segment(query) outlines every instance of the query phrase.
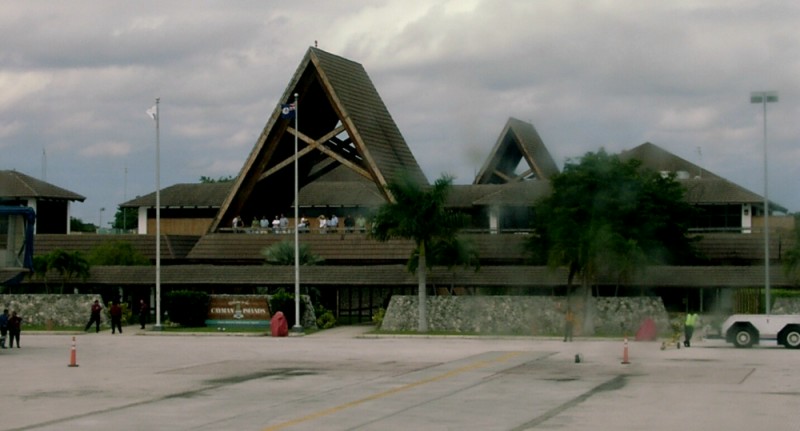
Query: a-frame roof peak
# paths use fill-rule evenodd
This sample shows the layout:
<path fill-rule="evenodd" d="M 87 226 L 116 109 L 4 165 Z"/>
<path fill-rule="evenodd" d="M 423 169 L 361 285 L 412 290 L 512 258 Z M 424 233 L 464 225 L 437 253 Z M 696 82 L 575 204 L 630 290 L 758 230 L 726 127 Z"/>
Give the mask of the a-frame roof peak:
<path fill-rule="evenodd" d="M 548 179 L 559 172 L 557 166 L 538 133 L 532 124 L 510 116 L 484 165 L 474 180 L 473 184 L 498 184 L 533 179 Z M 525 162 L 526 168 L 521 172 L 516 171 L 521 161 Z"/>
<path fill-rule="evenodd" d="M 229 220 L 238 215 L 288 212 L 294 203 L 293 186 L 295 156 L 298 161 L 299 188 L 322 179 L 332 170 L 343 167 L 374 183 L 383 192 L 386 199 L 390 200 L 386 185 L 400 175 L 409 175 L 421 184 L 428 184 L 427 180 L 364 68 L 358 63 L 311 46 L 303 58 L 282 97 L 277 103 L 263 130 L 243 167 L 211 228 L 215 230 L 223 226 L 222 220 Z M 294 102 L 297 93 L 296 119 L 282 118 L 280 105 Z M 295 141 L 298 145 L 296 156 L 294 148 Z"/>

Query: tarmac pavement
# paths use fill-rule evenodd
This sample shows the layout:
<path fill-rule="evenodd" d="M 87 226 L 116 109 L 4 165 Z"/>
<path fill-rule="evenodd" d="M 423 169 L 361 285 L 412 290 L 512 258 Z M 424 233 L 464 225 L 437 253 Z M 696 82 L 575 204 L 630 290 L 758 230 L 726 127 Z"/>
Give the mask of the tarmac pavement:
<path fill-rule="evenodd" d="M 800 380 L 795 371 L 800 352 L 771 345 L 738 350 L 718 340 L 696 341 L 691 348 L 661 350 L 658 342 L 630 342 L 628 351 L 630 364 L 623 364 L 623 340 L 579 339 L 567 344 L 556 338 L 425 336 L 370 336 L 370 327 L 356 326 L 335 328 L 310 335 L 279 338 L 223 333 L 194 335 L 141 331 L 129 325 L 120 336 L 109 332 L 76 334 L 76 367 L 69 367 L 72 335 L 22 332 L 22 349 L 0 350 L 0 430 L 382 430 L 696 430 L 796 430 L 800 405 Z"/>

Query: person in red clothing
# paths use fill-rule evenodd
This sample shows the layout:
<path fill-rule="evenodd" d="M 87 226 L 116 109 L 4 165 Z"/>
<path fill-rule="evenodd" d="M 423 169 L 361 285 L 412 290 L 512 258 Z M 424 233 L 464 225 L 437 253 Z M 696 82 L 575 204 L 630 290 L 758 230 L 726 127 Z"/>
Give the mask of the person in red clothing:
<path fill-rule="evenodd" d="M 16 340 L 17 348 L 20 348 L 20 338 L 22 318 L 18 316 L 16 311 L 13 311 L 11 316 L 8 320 L 8 329 L 10 337 L 10 343 L 9 347 L 12 348 L 14 347 L 14 340 Z"/>
<path fill-rule="evenodd" d="M 142 299 L 141 298 L 139 305 L 139 315 L 140 329 L 145 329 L 145 327 L 147 320 L 148 307 L 144 300 Z"/>
<path fill-rule="evenodd" d="M 91 307 L 91 312 L 90 319 L 86 325 L 85 330 L 87 332 L 94 322 L 96 328 L 96 332 L 99 333 L 100 325 L 100 318 L 102 307 L 96 299 Z"/>
<path fill-rule="evenodd" d="M 122 315 L 122 308 L 119 304 L 118 301 L 114 301 L 110 309 L 110 313 L 112 330 L 112 334 L 115 334 L 115 330 L 119 329 L 118 330 L 121 335 L 122 333 L 121 321 Z"/>

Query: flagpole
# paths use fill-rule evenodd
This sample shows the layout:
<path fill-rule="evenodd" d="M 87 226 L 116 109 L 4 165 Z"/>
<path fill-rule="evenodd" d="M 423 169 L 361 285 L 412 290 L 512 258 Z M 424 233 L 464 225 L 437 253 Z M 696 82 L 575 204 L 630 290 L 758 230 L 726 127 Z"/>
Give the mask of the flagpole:
<path fill-rule="evenodd" d="M 295 223 L 294 236 L 294 255 L 295 277 L 295 324 L 292 330 L 299 333 L 304 332 L 300 322 L 300 298 L 299 275 L 299 231 L 298 227 L 299 221 L 299 206 L 298 191 L 299 187 L 298 170 L 298 136 L 299 132 L 298 125 L 298 93 L 294 94 L 295 99 L 294 114 L 295 122 L 294 145 L 294 216 Z"/>
<path fill-rule="evenodd" d="M 160 112 L 159 108 L 160 98 L 156 98 L 156 188 L 156 206 L 155 210 L 156 218 L 156 275 L 155 279 L 156 287 L 156 324 L 153 330 L 162 330 L 161 319 L 161 277 L 160 265 L 161 261 L 160 244 L 160 154 Z"/>

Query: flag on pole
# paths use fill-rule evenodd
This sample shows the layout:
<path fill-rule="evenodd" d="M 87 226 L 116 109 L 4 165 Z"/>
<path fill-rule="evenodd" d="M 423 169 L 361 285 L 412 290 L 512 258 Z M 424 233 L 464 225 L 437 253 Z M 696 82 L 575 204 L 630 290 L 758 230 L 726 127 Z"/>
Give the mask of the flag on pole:
<path fill-rule="evenodd" d="M 146 114 L 154 120 L 156 120 L 158 116 L 158 110 L 157 105 L 153 105 L 151 108 L 146 111 Z"/>
<path fill-rule="evenodd" d="M 284 119 L 290 119 L 294 118 L 295 114 L 296 107 L 294 103 L 289 103 L 291 104 L 283 104 L 281 108 L 281 117 Z"/>

